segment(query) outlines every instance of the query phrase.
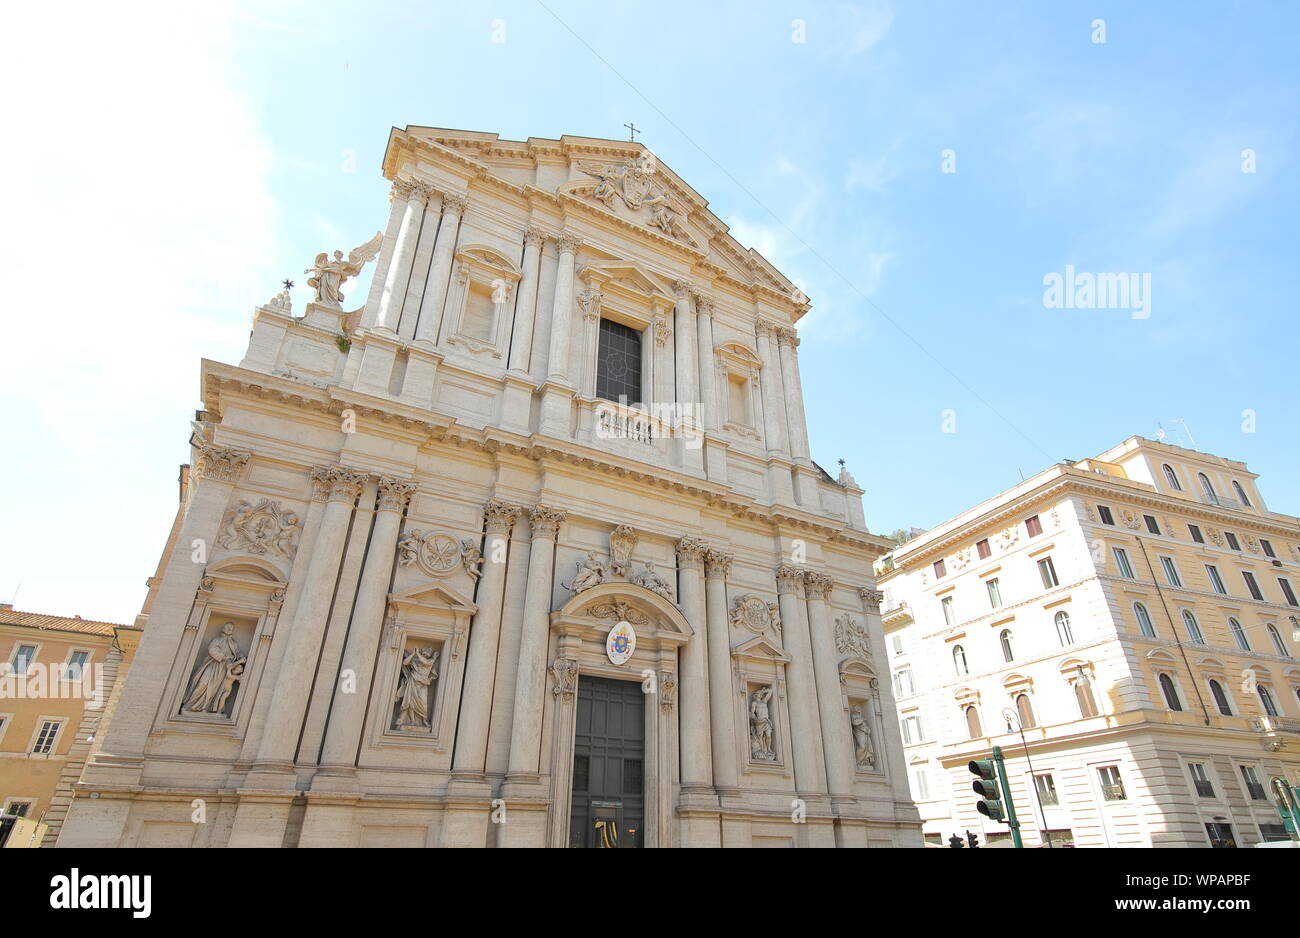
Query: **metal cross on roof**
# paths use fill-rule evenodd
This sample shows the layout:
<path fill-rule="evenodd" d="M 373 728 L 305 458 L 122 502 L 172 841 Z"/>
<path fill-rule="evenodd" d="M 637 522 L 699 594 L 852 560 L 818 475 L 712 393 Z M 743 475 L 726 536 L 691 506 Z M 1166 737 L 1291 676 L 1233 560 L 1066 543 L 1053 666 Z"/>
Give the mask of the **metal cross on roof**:
<path fill-rule="evenodd" d="M 635 136 L 639 129 L 634 126 L 634 123 L 625 123 L 623 126 L 629 129 L 630 133 L 629 141 L 635 141 Z"/>

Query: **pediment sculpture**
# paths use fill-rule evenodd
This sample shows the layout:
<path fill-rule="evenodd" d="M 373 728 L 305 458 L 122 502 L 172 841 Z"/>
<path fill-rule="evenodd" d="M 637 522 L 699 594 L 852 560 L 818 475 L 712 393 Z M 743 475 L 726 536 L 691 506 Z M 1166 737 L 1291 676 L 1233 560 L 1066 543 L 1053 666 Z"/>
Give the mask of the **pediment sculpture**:
<path fill-rule="evenodd" d="M 652 561 L 646 561 L 643 566 L 643 570 L 632 577 L 631 582 L 663 597 L 675 603 L 673 592 L 668 582 L 658 575 L 655 565 Z"/>
<path fill-rule="evenodd" d="M 257 554 L 277 554 L 286 557 L 292 556 L 301 527 L 299 519 L 295 512 L 286 510 L 278 503 L 265 498 L 255 504 L 248 501 L 240 501 L 237 506 L 226 514 L 218 540 L 218 546 L 234 551 L 242 551 Z"/>
<path fill-rule="evenodd" d="M 609 575 L 609 571 L 606 560 L 597 551 L 589 551 L 585 559 L 576 562 L 576 571 L 574 577 L 569 581 L 560 583 L 563 587 L 577 594 L 605 582 Z"/>
<path fill-rule="evenodd" d="M 658 228 L 670 237 L 687 242 L 693 247 L 700 247 L 681 221 L 681 213 L 669 204 L 669 199 L 663 188 L 654 180 L 655 168 L 653 157 L 648 153 L 644 153 L 638 158 L 629 158 L 621 163 L 609 164 L 578 163 L 577 168 L 582 172 L 599 180 L 590 195 L 611 210 L 620 202 L 634 213 L 646 208 L 650 217 L 643 222 L 648 226 Z"/>

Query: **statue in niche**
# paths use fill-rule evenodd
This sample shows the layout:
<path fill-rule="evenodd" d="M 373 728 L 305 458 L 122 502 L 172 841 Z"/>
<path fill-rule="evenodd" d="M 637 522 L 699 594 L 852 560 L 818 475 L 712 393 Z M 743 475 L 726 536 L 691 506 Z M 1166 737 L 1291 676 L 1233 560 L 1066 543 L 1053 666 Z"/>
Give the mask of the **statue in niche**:
<path fill-rule="evenodd" d="M 773 692 L 771 686 L 762 686 L 751 694 L 749 703 L 751 758 L 756 761 L 774 762 L 776 758 L 773 745 L 773 724 L 770 714 L 770 700 Z"/>
<path fill-rule="evenodd" d="M 569 583 L 561 585 L 576 594 L 604 582 L 608 574 L 606 562 L 596 551 L 589 551 L 586 560 L 576 561 L 576 574 Z"/>
<path fill-rule="evenodd" d="M 399 686 L 395 696 L 396 712 L 393 728 L 398 730 L 413 729 L 429 730 L 431 726 L 429 708 L 429 688 L 437 676 L 436 665 L 440 652 L 431 646 L 420 646 L 407 651 L 403 656 Z"/>
<path fill-rule="evenodd" d="M 655 564 L 651 561 L 646 561 L 643 570 L 632 578 L 633 583 L 664 597 L 670 601 L 675 601 L 670 585 L 656 572 Z"/>
<path fill-rule="evenodd" d="M 861 706 L 851 708 L 850 715 L 854 744 L 856 764 L 860 767 L 867 768 L 874 768 L 876 764 L 876 759 L 870 731 L 865 715 Z"/>
<path fill-rule="evenodd" d="M 222 627 L 220 633 L 209 642 L 205 657 L 192 676 L 183 705 L 184 711 L 217 713 L 222 712 L 233 691 L 234 684 L 238 682 L 242 676 L 246 658 L 241 653 L 233 634 L 234 626 L 232 622 L 226 622 Z"/>
<path fill-rule="evenodd" d="M 378 255 L 383 239 L 383 233 L 379 232 L 369 241 L 353 249 L 345 261 L 341 251 L 335 250 L 332 260 L 325 251 L 317 255 L 314 266 L 303 272 L 313 274 L 308 280 L 308 285 L 315 290 L 315 303 L 340 309 L 344 295 L 340 292 L 342 284 L 348 279 L 359 274 L 363 266 Z"/>

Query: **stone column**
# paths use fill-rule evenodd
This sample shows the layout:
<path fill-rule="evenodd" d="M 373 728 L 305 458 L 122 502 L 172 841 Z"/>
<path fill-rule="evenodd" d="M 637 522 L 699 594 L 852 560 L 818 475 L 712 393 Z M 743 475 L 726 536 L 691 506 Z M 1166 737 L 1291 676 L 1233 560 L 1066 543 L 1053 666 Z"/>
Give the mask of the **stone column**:
<path fill-rule="evenodd" d="M 692 286 L 689 282 L 679 280 L 672 283 L 676 298 L 674 332 L 676 355 L 676 402 L 683 407 L 698 402 L 695 371 L 697 366 L 695 345 L 696 333 L 691 313 L 691 300 Z"/>
<path fill-rule="evenodd" d="M 835 583 L 830 577 L 818 572 L 808 571 L 804 574 L 822 740 L 829 791 L 834 798 L 851 798 L 854 756 L 848 714 L 844 706 L 834 636 L 827 606 Z"/>
<path fill-rule="evenodd" d="M 460 220 L 467 206 L 467 198 L 448 193 L 443 195 L 442 212 L 429 273 L 420 307 L 419 316 L 416 332 L 416 341 L 431 346 L 436 346 L 443 315 L 445 299 L 450 278 Z"/>
<path fill-rule="evenodd" d="M 478 610 L 472 621 L 453 764 L 454 772 L 480 775 L 484 773 L 491 710 L 494 672 L 496 668 L 507 565 L 508 544 L 513 527 L 522 509 L 493 498 L 485 507 L 485 530 L 484 571 L 477 593 Z"/>
<path fill-rule="evenodd" d="M 393 255 L 385 277 L 383 290 L 380 297 L 376 328 L 395 334 L 401 314 L 406 285 L 410 275 L 419 235 L 421 218 L 426 202 L 431 190 L 427 184 L 408 179 L 401 179 L 393 184 L 393 198 L 406 201 Z"/>
<path fill-rule="evenodd" d="M 731 651 L 726 582 L 734 559 L 733 555 L 711 548 L 707 553 L 707 623 L 709 654 L 711 737 L 714 785 L 720 792 L 738 787 L 735 730 Z"/>
<path fill-rule="evenodd" d="M 317 654 L 334 592 L 345 537 L 355 501 L 365 480 L 365 475 L 340 467 L 313 470 L 313 480 L 328 488 L 328 502 L 323 513 L 301 599 L 288 630 L 286 647 L 276 679 L 268 718 L 256 762 L 284 771 L 291 770 L 317 660 Z"/>
<path fill-rule="evenodd" d="M 529 227 L 525 233 L 521 280 L 517 292 L 515 316 L 508 365 L 511 370 L 529 372 L 532 346 L 534 322 L 540 272 L 540 255 L 545 236 L 539 228 Z"/>
<path fill-rule="evenodd" d="M 817 796 L 823 793 L 821 758 L 817 744 L 820 732 L 816 688 L 809 637 L 804 607 L 803 570 L 788 564 L 781 564 L 776 570 L 780 612 L 786 651 L 792 659 L 787 666 L 787 682 L 791 740 L 793 748 L 796 788 L 801 797 L 807 795 Z"/>
<path fill-rule="evenodd" d="M 699 394 L 702 404 L 702 425 L 705 430 L 715 430 L 721 422 L 719 415 L 720 408 L 715 385 L 716 364 L 714 357 L 714 344 L 712 324 L 713 301 L 702 295 L 697 295 L 697 332 L 698 346 L 697 350 L 699 385 Z"/>
<path fill-rule="evenodd" d="M 574 261 L 581 244 L 579 239 L 571 235 L 563 235 L 558 242 L 559 254 L 548 358 L 548 380 L 565 384 L 570 383 L 569 352 L 572 313 L 574 301 Z"/>
<path fill-rule="evenodd" d="M 702 577 L 706 545 L 696 538 L 686 537 L 678 541 L 676 548 L 679 575 L 678 592 L 681 607 L 695 633 L 682 651 L 680 688 L 681 708 L 681 780 L 684 788 L 709 788 L 713 775 L 709 733 L 711 703 L 708 637 L 706 631 L 706 598 Z"/>
<path fill-rule="evenodd" d="M 556 535 L 566 513 L 538 505 L 530 513 L 533 531 L 516 681 L 514 712 L 508 770 L 509 776 L 536 776 L 539 771 L 542 702 L 545 679 Z"/>
<path fill-rule="evenodd" d="M 351 672 L 354 690 L 351 694 L 336 688 L 323 745 L 321 761 L 322 771 L 328 773 L 340 769 L 349 774 L 355 763 L 359 743 L 364 731 L 364 718 L 370 698 L 372 676 L 384 621 L 395 553 L 402 517 L 410 498 L 416 487 L 415 483 L 380 476 L 378 481 L 377 512 L 351 618 L 351 623 L 340 666 L 340 674 Z"/>
<path fill-rule="evenodd" d="M 804 406 L 797 360 L 798 337 L 793 329 L 781 328 L 775 331 L 779 349 L 786 416 L 791 457 L 806 464 L 809 460 L 809 453 Z"/>
<path fill-rule="evenodd" d="M 788 452 L 784 430 L 785 412 L 778 354 L 775 349 L 775 342 L 772 325 L 760 319 L 757 325 L 757 343 L 761 364 L 761 379 L 764 395 L 764 424 L 765 442 L 769 455 L 784 458 L 788 456 Z"/>

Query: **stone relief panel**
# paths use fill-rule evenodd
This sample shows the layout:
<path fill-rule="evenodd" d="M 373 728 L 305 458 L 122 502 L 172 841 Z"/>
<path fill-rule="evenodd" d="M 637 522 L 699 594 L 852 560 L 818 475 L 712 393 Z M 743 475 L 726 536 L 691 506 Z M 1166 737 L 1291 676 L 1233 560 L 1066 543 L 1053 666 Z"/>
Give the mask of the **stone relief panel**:
<path fill-rule="evenodd" d="M 733 628 L 744 629 L 759 635 L 770 634 L 779 641 L 781 637 L 781 626 L 778 603 L 768 602 L 750 593 L 739 597 L 734 601 L 729 618 Z"/>
<path fill-rule="evenodd" d="M 218 546 L 231 551 L 292 558 L 301 529 L 300 517 L 293 511 L 287 510 L 278 502 L 264 498 L 255 503 L 243 499 L 225 515 L 217 540 Z"/>
<path fill-rule="evenodd" d="M 472 539 L 458 540 L 447 533 L 426 533 L 418 529 L 412 529 L 398 544 L 398 564 L 404 567 L 416 565 L 430 575 L 442 577 L 451 575 L 462 569 L 473 579 L 477 579 L 481 574 L 483 558 L 477 541 Z"/>
<path fill-rule="evenodd" d="M 869 658 L 871 654 L 870 642 L 866 628 L 852 616 L 848 615 L 836 617 L 834 629 L 834 637 L 837 651 L 842 655 Z"/>

